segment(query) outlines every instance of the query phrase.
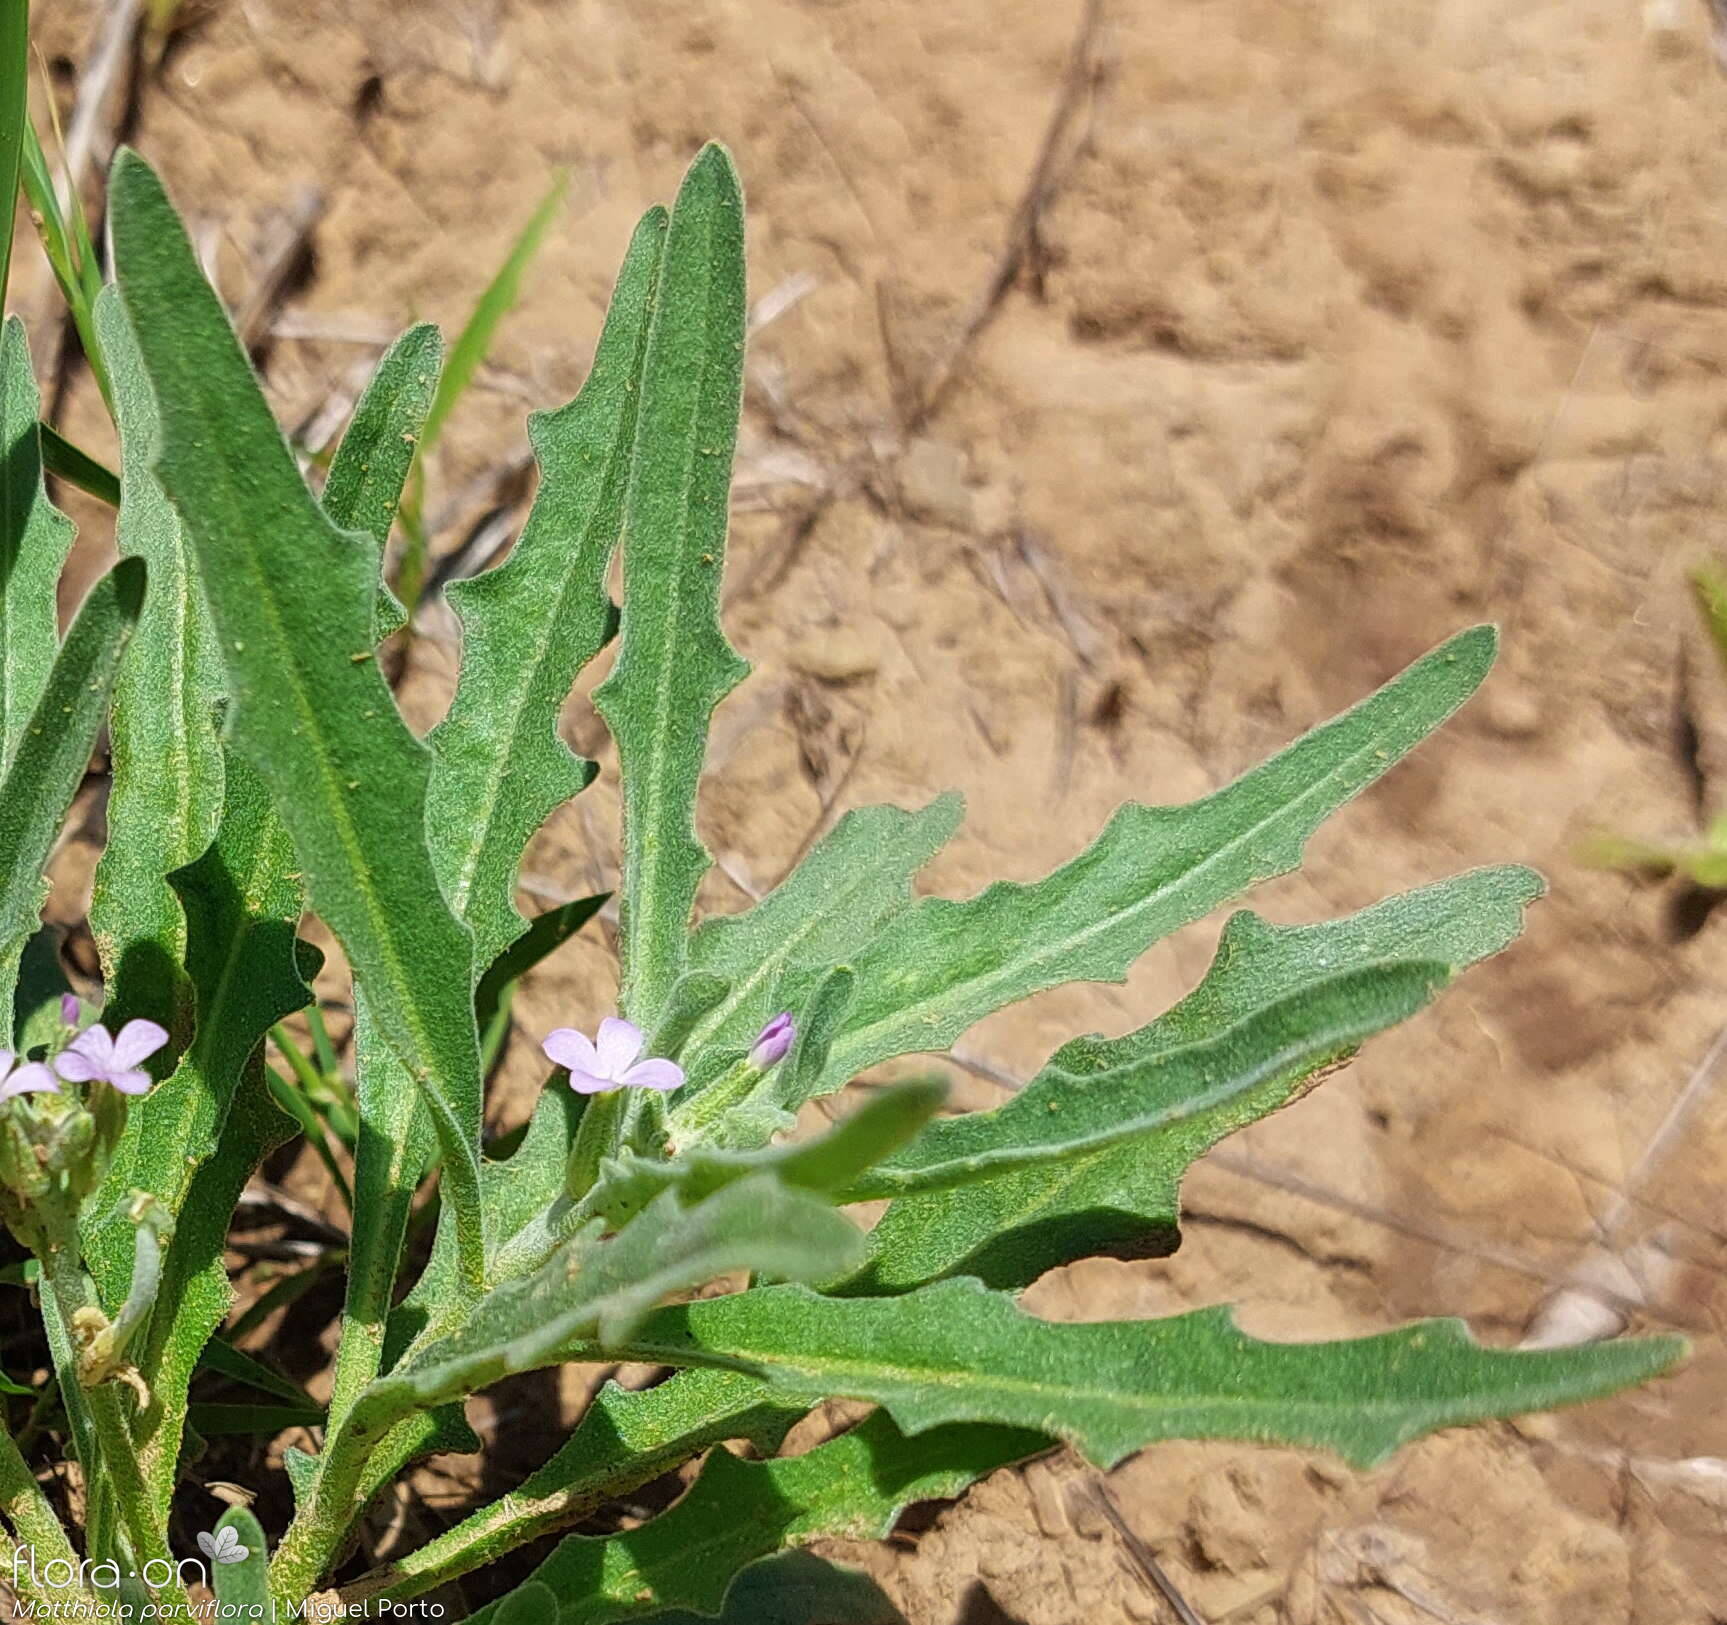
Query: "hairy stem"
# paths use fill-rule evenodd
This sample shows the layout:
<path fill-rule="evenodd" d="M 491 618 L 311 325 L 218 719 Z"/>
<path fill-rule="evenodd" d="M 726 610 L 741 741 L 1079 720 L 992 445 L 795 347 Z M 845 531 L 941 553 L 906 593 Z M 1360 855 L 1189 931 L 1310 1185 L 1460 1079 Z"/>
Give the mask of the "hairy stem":
<path fill-rule="evenodd" d="M 350 1408 L 342 1424 L 330 1437 L 309 1492 L 270 1564 L 269 1586 L 278 1614 L 286 1618 L 311 1593 L 342 1547 L 349 1527 L 366 1499 L 365 1472 L 368 1461 L 389 1430 L 405 1414 L 399 1405 L 388 1410 L 368 1403 L 363 1393 Z"/>
<path fill-rule="evenodd" d="M 114 1500 L 124 1532 L 139 1565 L 160 1565 L 168 1577 L 158 1589 L 161 1602 L 179 1611 L 164 1617 L 189 1617 L 189 1602 L 174 1569 L 163 1524 L 156 1515 L 118 1389 L 111 1380 L 83 1387 L 75 1351 L 72 1360 L 57 1359 L 57 1372 L 68 1411 L 81 1402 L 90 1430 L 80 1444 L 96 1458 L 82 1461 L 87 1483 L 105 1485 Z M 73 1351 L 77 1349 L 79 1324 L 85 1315 L 101 1313 L 95 1293 L 78 1257 L 76 1219 L 53 1203 L 44 1203 L 41 1211 L 46 1242 L 41 1261 L 61 1326 L 71 1332 Z"/>
<path fill-rule="evenodd" d="M 10 1434 L 0 1429 L 0 1510 L 18 1548 L 27 1550 L 32 1560 L 28 1569 L 20 1573 L 16 1550 L 6 1581 L 13 1589 L 30 1595 L 38 1604 L 56 1601 L 96 1613 L 95 1598 L 80 1584 L 52 1587 L 51 1594 L 34 1578 L 50 1563 L 64 1563 L 72 1576 L 79 1573 L 79 1562 L 66 1531 Z"/>

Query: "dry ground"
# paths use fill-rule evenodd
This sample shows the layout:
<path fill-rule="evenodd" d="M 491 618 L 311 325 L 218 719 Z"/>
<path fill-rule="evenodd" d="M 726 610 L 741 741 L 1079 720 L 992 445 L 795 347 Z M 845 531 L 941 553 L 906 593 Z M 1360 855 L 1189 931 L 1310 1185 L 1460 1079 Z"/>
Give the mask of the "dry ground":
<path fill-rule="evenodd" d="M 208 0 L 147 87 L 132 138 L 163 166 L 237 303 L 255 291 L 285 220 L 318 214 L 307 271 L 266 311 L 268 378 L 289 421 L 352 388 L 380 337 L 421 315 L 455 328 L 559 165 L 571 199 L 434 469 L 450 544 L 494 495 L 486 475 L 523 451 L 523 404 L 561 402 L 579 383 L 629 224 L 710 134 L 732 144 L 749 188 L 758 315 L 728 613 L 757 676 L 724 710 L 703 821 L 723 865 L 712 906 L 772 882 L 833 808 L 963 788 L 971 816 L 930 882 L 947 893 L 1038 874 L 1075 851 L 1121 799 L 1182 800 L 1214 787 L 1469 621 L 1501 622 L 1506 653 L 1487 690 L 1450 729 L 1321 835 L 1308 868 L 1259 900 L 1276 919 L 1320 918 L 1477 862 L 1525 859 L 1551 880 L 1525 941 L 1319 1091 L 1194 1172 L 1186 1246 L 1168 1262 L 1084 1265 L 1039 1285 L 1033 1302 L 1057 1317 L 1148 1315 L 1229 1298 L 1261 1333 L 1322 1335 L 1459 1312 L 1489 1339 L 1518 1340 L 1567 1277 L 1596 1271 L 1650 1323 L 1695 1333 L 1692 1363 L 1647 1390 L 1560 1416 L 1439 1436 L 1364 1477 L 1300 1453 L 1216 1445 L 1158 1448 L 1110 1476 L 1120 1513 L 1209 1625 L 1325 1622 L 1698 1625 L 1727 1615 L 1721 1321 L 1727 1105 L 1710 1093 L 1657 1160 L 1644 1151 L 1727 1020 L 1722 920 L 1676 941 L 1667 894 L 1582 867 L 1575 848 L 1593 827 L 1679 834 L 1694 827 L 1693 784 L 1673 744 L 1679 650 L 1691 635 L 1684 571 L 1717 546 L 1727 465 L 1727 94 L 1702 0 L 1102 0 L 1087 30 L 1078 0 L 425 0 Z M 998 1476 L 885 1547 L 845 1550 L 879 1575 L 916 1625 L 1008 1618 L 1043 1625 L 1168 1619 L 1069 1458 Z M 1021 1076 L 1072 1032 L 1138 1026 L 1194 981 L 1207 960 L 1215 919 L 1154 949 L 1126 986 L 1060 991 L 987 1023 L 969 1052 Z M 605 783 L 555 820 L 530 868 L 544 898 L 606 880 L 611 800 Z M 529 1024 L 593 1014 L 609 1000 L 610 958 L 596 935 L 527 998 Z M 68 100 L 100 8 L 38 5 Z M 429 720 L 447 683 L 452 651 L 426 641 L 409 692 Z M 46 355 L 47 281 L 26 271 L 18 295 Z M 1699 722 L 1727 721 L 1727 689 L 1696 663 Z M 66 423 L 97 439 L 95 404 L 78 386 Z M 603 735 L 578 705 L 572 736 L 604 753 Z"/>

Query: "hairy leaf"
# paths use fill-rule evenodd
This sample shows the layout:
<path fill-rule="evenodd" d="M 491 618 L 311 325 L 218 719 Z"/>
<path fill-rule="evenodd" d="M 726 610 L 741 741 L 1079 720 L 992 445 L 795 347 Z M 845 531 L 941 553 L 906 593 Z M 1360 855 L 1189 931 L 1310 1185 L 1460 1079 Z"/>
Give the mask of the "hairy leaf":
<path fill-rule="evenodd" d="M 649 1032 L 684 965 L 691 908 L 709 859 L 694 830 L 694 810 L 711 712 L 749 669 L 726 641 L 718 616 L 732 458 L 741 403 L 745 316 L 743 205 L 737 178 L 726 151 L 710 144 L 686 174 L 667 232 L 660 291 L 651 321 L 625 518 L 622 630 L 617 663 L 594 700 L 617 742 L 622 783 L 624 878 L 620 901 L 621 1006 L 627 1017 Z"/>
<path fill-rule="evenodd" d="M 693 1028 L 685 1047 L 697 1086 L 725 1065 L 726 1053 L 746 1049 L 766 1022 L 782 1008 L 780 993 L 789 972 L 835 965 L 858 951 L 910 903 L 912 878 L 951 837 L 963 812 L 962 798 L 951 792 L 913 813 L 889 806 L 856 809 L 846 814 L 789 877 L 752 908 L 736 915 L 707 919 L 696 932 L 689 947 L 691 968 L 730 981 L 732 991 Z"/>
<path fill-rule="evenodd" d="M 716 1625 L 906 1625 L 905 1617 L 872 1577 L 864 1571 L 825 1560 L 806 1550 L 792 1549 L 757 1561 L 738 1573 L 727 1591 Z M 712 1616 L 677 1609 L 650 1615 L 648 1625 L 709 1625 Z"/>
<path fill-rule="evenodd" d="M 165 1025 L 176 1055 L 191 1037 L 194 990 L 184 971 L 187 921 L 167 876 L 202 855 L 214 838 L 223 800 L 223 762 L 216 711 L 224 680 L 220 654 L 184 533 L 153 472 L 160 439 L 157 407 L 118 293 L 108 286 L 96 301 L 94 318 L 108 362 L 122 449 L 122 501 L 116 528 L 120 553 L 144 559 L 149 575 L 144 607 L 116 682 L 110 726 L 112 781 L 108 804 L 109 840 L 96 871 L 90 914 L 113 1025 L 138 1014 Z"/>
<path fill-rule="evenodd" d="M 209 1338 L 228 1312 L 233 1295 L 224 1263 L 229 1229 L 239 1199 L 265 1157 L 291 1135 L 291 1124 L 271 1100 L 260 1056 L 248 1061 L 231 1096 L 216 1151 L 199 1166 L 184 1197 L 174 1239 L 166 1253 L 156 1306 L 135 1357 L 140 1368 L 151 1372 L 151 1401 L 134 1422 L 141 1463 L 160 1515 L 166 1516 L 177 1477 L 191 1381 Z"/>
<path fill-rule="evenodd" d="M 474 929 L 480 964 L 490 964 L 527 926 L 513 904 L 517 871 L 526 845 L 551 811 L 590 783 L 595 766 L 574 756 L 557 734 L 559 713 L 578 674 L 610 637 L 614 619 L 605 579 L 621 527 L 649 324 L 654 313 L 667 228 L 664 210 L 653 210 L 639 224 L 620 274 L 589 377 L 574 401 L 559 411 L 531 415 L 528 428 L 543 477 L 523 533 L 503 564 L 448 589 L 463 630 L 462 672 L 449 713 L 430 737 L 435 759 L 428 806 L 434 861 L 453 907 Z"/>
<path fill-rule="evenodd" d="M 386 546 L 438 383 L 443 355 L 442 339 L 435 325 L 419 323 L 401 336 L 383 356 L 368 383 L 331 462 L 321 496 L 324 511 L 339 529 L 361 531 L 372 537 L 380 551 Z M 374 632 L 380 642 L 405 624 L 406 610 L 380 578 Z"/>
<path fill-rule="evenodd" d="M 546 1625 L 555 1620 L 559 1604 L 556 1596 L 549 1588 L 536 1581 L 528 1581 L 498 1601 L 494 1616 L 497 1625 Z"/>
<path fill-rule="evenodd" d="M 1438 1319 L 1351 1341 L 1278 1345 L 1247 1338 L 1224 1307 L 1155 1321 L 1059 1324 L 1034 1319 L 974 1280 L 959 1278 L 888 1299 L 832 1299 L 797 1286 L 773 1287 L 666 1308 L 650 1316 L 620 1351 L 628 1358 L 744 1369 L 798 1399 L 841 1397 L 881 1403 L 907 1431 L 969 1420 L 1054 1432 L 1103 1467 L 1158 1439 L 1228 1438 L 1327 1448 L 1362 1467 L 1381 1462 L 1405 1442 L 1442 1427 L 1582 1401 L 1646 1379 L 1670 1367 L 1684 1350 L 1679 1338 L 1628 1339 L 1561 1351 L 1500 1352 L 1476 1345 L 1461 1322 Z"/>
<path fill-rule="evenodd" d="M 0 786 L 0 1011 L 13 1012 L 19 964 L 26 943 L 36 931 L 47 886 L 45 871 L 59 830 L 89 764 L 124 650 L 141 610 L 145 588 L 145 566 L 136 559 L 123 560 L 91 589 L 50 669 L 30 717 L 23 724 Z"/>
<path fill-rule="evenodd" d="M 925 898 L 899 917 L 856 956 L 857 994 L 828 1064 L 823 1086 L 836 1089 L 866 1067 L 896 1055 L 941 1050 L 992 1011 L 1060 982 L 1118 980 L 1150 944 L 1251 886 L 1298 865 L 1306 840 L 1327 816 L 1374 781 L 1457 709 L 1481 682 L 1493 659 L 1495 633 L 1481 626 L 1451 639 L 1359 704 L 1213 795 L 1183 807 L 1123 806 L 1087 852 L 1035 884 L 997 883 L 967 902 Z"/>
<path fill-rule="evenodd" d="M 424 837 L 429 754 L 407 729 L 372 655 L 377 575 L 375 543 L 333 526 L 306 487 L 238 343 L 156 175 L 135 154 L 123 153 L 113 169 L 112 214 L 118 282 L 162 410 L 161 480 L 193 543 L 223 652 L 231 698 L 230 738 L 262 774 L 297 850 L 312 905 L 339 937 L 381 1030 L 430 1103 L 445 1157 L 445 1195 L 457 1212 L 466 1280 L 476 1285 L 483 1274 L 484 1236 L 478 1184 L 481 1090 L 471 937 L 443 898 Z"/>
<path fill-rule="evenodd" d="M 606 1161 L 590 1201 L 593 1210 L 615 1225 L 623 1223 L 666 1189 L 677 1189 L 685 1203 L 698 1201 L 752 1174 L 770 1171 L 786 1186 L 833 1195 L 868 1177 L 867 1171 L 914 1138 L 946 1099 L 946 1085 L 938 1080 L 920 1080 L 888 1088 L 870 1098 L 851 1115 L 817 1138 L 753 1151 L 734 1151 L 701 1146 L 668 1160 L 626 1154 Z"/>
<path fill-rule="evenodd" d="M 1325 1071 L 1322 1056 L 1311 1065 L 1274 1073 L 1244 1093 L 1178 1115 L 1143 1137 L 1077 1151 L 1055 1167 L 1031 1166 L 954 1189 L 896 1200 L 869 1237 L 870 1263 L 843 1291 L 868 1295 L 904 1290 L 946 1275 L 969 1274 L 999 1288 L 1022 1288 L 1048 1269 L 1084 1256 L 1146 1257 L 1170 1252 L 1176 1243 L 1179 1181 L 1190 1164 L 1225 1136 L 1304 1094 Z M 1262 1014 L 1324 987 L 1342 967 L 1390 969 L 1439 962 L 1454 972 L 1505 947 L 1519 934 L 1524 906 L 1540 894 L 1540 879 L 1527 869 L 1482 869 L 1394 898 L 1339 921 L 1280 929 L 1245 911 L 1228 921 L 1209 973 L 1197 989 L 1157 1021 L 1120 1039 L 1079 1038 L 1063 1046 L 1007 1112 L 1024 1117 L 1031 1101 L 1057 1105 L 1125 1075 L 1150 1075 L 1149 1107 L 1182 1108 L 1193 1104 L 1179 1093 L 1180 1061 L 1213 1035 L 1249 1028 Z"/>
<path fill-rule="evenodd" d="M 196 1037 L 168 1079 L 128 1107 L 126 1128 L 94 1211 L 105 1220 L 132 1189 L 149 1191 L 173 1214 L 179 1214 L 199 1167 L 216 1152 L 234 1091 L 272 1024 L 304 1006 L 310 997 L 295 936 L 302 903 L 292 875 L 293 851 L 262 782 L 242 758 L 230 754 L 224 770 L 225 797 L 216 841 L 194 862 L 168 877 L 187 924 L 186 969 L 195 995 Z M 130 1225 L 98 1222 L 85 1237 L 92 1269 L 105 1299 L 117 1307 L 131 1273 Z M 217 1284 L 218 1313 L 227 1306 L 225 1273 Z"/>
<path fill-rule="evenodd" d="M 751 1463 L 722 1450 L 711 1451 L 695 1484 L 674 1507 L 635 1530 L 609 1537 L 568 1536 L 533 1574 L 563 1600 L 554 1625 L 609 1625 L 610 1621 L 654 1618 L 667 1608 L 732 1618 L 730 1607 L 749 1565 L 783 1548 L 825 1538 L 877 1539 L 887 1534 L 903 1509 L 915 1501 L 954 1496 L 991 1471 L 1049 1448 L 1052 1441 L 1039 1432 L 977 1425 L 940 1427 L 907 1438 L 879 1411 L 843 1436 L 794 1458 Z M 497 1625 L 494 1616 L 482 1609 L 472 1625 Z M 748 1614 L 750 1625 L 775 1616 Z"/>
<path fill-rule="evenodd" d="M 764 1271 L 781 1278 L 816 1280 L 837 1272 L 834 1261 L 855 1258 L 861 1239 L 854 1227 L 830 1206 L 764 1176 L 732 1185 L 709 1200 L 687 1209 L 668 1191 L 612 1239 L 600 1243 L 591 1228 L 577 1235 L 531 1276 L 504 1282 L 475 1303 L 461 1328 L 412 1352 L 362 1398 L 361 1405 L 396 1416 L 476 1391 L 507 1376 L 560 1361 L 562 1347 L 580 1339 L 613 1345 L 662 1298 L 739 1270 Z"/>
<path fill-rule="evenodd" d="M 1301 1082 L 1352 1054 L 1365 1039 L 1414 1014 L 1449 980 L 1450 967 L 1423 959 L 1393 965 L 1351 969 L 1314 981 L 1297 994 L 1266 1005 L 1241 1022 L 1186 1045 L 1082 1077 L 1046 1069 L 1030 1088 L 995 1111 L 966 1113 L 934 1124 L 914 1143 L 862 1173 L 841 1194 L 841 1200 L 859 1201 L 952 1188 L 999 1174 L 1038 1168 L 1049 1178 L 1068 1162 L 1190 1124 L 1201 1115 L 1263 1093 L 1267 1085 L 1279 1085 L 1285 1097 Z"/>
<path fill-rule="evenodd" d="M 214 1526 L 216 1559 L 211 1565 L 211 1580 L 219 1614 L 238 1619 L 268 1619 L 270 1610 L 267 1580 L 267 1551 L 264 1532 L 256 1516 L 246 1507 L 231 1507 Z"/>
<path fill-rule="evenodd" d="M 608 1382 L 593 1399 L 573 1434 L 546 1464 L 501 1499 L 469 1516 L 417 1551 L 370 1574 L 346 1592 L 347 1600 L 377 1607 L 382 1601 L 401 1602 L 447 1582 L 539 1537 L 572 1526 L 604 1504 L 671 1469 L 709 1445 L 725 1439 L 748 1439 L 767 1451 L 775 1450 L 805 1408 L 778 1400 L 756 1380 L 732 1372 L 688 1371 L 645 1391 L 631 1391 Z"/>
<path fill-rule="evenodd" d="M 72 523 L 49 503 L 44 486 L 38 418 L 40 402 L 22 322 L 11 316 L 0 330 L 0 435 L 5 463 L 0 468 L 0 771 L 11 764 L 43 692 L 58 644 L 56 594 L 59 575 L 75 532 Z"/>
<path fill-rule="evenodd" d="M 87 1259 L 106 1303 L 116 1307 L 124 1296 L 133 1261 L 131 1227 L 115 1215 L 129 1190 L 149 1190 L 177 1218 L 174 1238 L 167 1248 L 158 1299 L 135 1357 L 150 1376 L 152 1399 L 136 1425 L 147 1480 L 165 1508 L 172 1492 L 190 1381 L 233 1297 L 224 1258 L 235 1203 L 265 1155 L 289 1135 L 290 1125 L 271 1100 L 259 1049 L 270 1027 L 309 999 L 305 976 L 316 968 L 316 955 L 294 939 L 302 905 L 292 873 L 292 850 L 262 782 L 242 758 L 230 753 L 226 761 L 224 809 L 216 840 L 200 859 L 170 877 L 187 920 L 187 969 L 196 994 L 197 1022 L 193 1040 L 170 1078 L 130 1106 L 126 1129 L 84 1235 Z"/>

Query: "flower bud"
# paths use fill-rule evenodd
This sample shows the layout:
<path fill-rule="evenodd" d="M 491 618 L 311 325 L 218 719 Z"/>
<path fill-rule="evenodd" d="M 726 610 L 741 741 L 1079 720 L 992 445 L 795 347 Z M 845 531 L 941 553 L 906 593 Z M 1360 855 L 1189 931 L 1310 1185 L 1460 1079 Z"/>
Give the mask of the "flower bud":
<path fill-rule="evenodd" d="M 796 1027 L 789 1012 L 782 1012 L 767 1024 L 758 1037 L 748 1056 L 749 1064 L 758 1070 L 765 1071 L 776 1065 L 787 1055 L 796 1037 Z"/>
<path fill-rule="evenodd" d="M 62 995 L 60 1002 L 61 1025 L 71 1029 L 77 1028 L 80 1015 L 80 1001 L 76 994 L 68 992 Z"/>

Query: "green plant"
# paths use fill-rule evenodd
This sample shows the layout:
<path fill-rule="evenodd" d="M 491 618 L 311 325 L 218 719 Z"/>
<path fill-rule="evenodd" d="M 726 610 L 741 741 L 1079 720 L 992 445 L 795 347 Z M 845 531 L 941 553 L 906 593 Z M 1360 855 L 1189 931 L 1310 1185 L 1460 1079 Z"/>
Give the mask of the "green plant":
<path fill-rule="evenodd" d="M 169 1552 L 168 1515 L 190 1454 L 189 1385 L 201 1359 L 270 1387 L 217 1332 L 231 1303 L 222 1250 L 236 1199 L 263 1155 L 292 1131 L 262 1063 L 265 1035 L 305 1004 L 316 956 L 295 934 L 309 907 L 342 944 L 356 1012 L 351 1236 L 341 1340 L 318 1453 L 287 1453 L 297 1510 L 269 1558 L 268 1594 L 286 1611 L 333 1581 L 366 1505 L 421 1455 L 474 1448 L 462 1402 L 505 1377 L 573 1360 L 647 1360 L 677 1373 L 641 1393 L 609 1385 L 530 1480 L 415 1551 L 341 1587 L 354 1605 L 403 1604 L 526 1545 L 706 1451 L 700 1476 L 672 1509 L 627 1535 L 567 1535 L 518 1592 L 474 1616 L 496 1625 L 711 1615 L 784 1618 L 870 1610 L 853 1580 L 780 1548 L 886 1530 L 902 1507 L 1065 1441 L 1102 1466 L 1163 1438 L 1233 1437 L 1327 1448 L 1366 1465 L 1433 1428 L 1583 1399 L 1656 1374 L 1680 1353 L 1672 1338 L 1535 1354 L 1488 1351 L 1447 1320 L 1344 1343 L 1279 1346 L 1247 1338 L 1220 1309 L 1144 1323 L 1048 1324 L 1014 1300 L 1042 1272 L 1087 1255 L 1154 1256 L 1174 1245 L 1181 1174 L 1217 1139 L 1290 1101 L 1514 936 L 1541 883 L 1519 867 L 1473 871 L 1330 923 L 1284 929 L 1238 913 L 1197 990 L 1125 1038 L 1076 1038 L 999 1111 L 944 1117 L 939 1083 L 885 1086 L 817 1139 L 786 1138 L 798 1110 L 893 1057 L 941 1051 L 998 1008 L 1068 980 L 1119 980 L 1149 944 L 1299 861 L 1308 835 L 1461 706 L 1491 665 L 1493 632 L 1468 630 L 1238 781 L 1189 807 L 1124 806 L 1076 859 L 1035 884 L 999 884 L 964 902 L 913 897 L 913 877 L 957 827 L 958 799 L 853 811 L 755 908 L 690 925 L 707 858 L 692 817 L 712 709 L 747 673 L 718 620 L 745 331 L 742 198 L 727 154 L 711 146 L 694 161 L 672 211 L 650 210 L 630 243 L 588 381 L 573 403 L 529 420 L 542 483 L 525 529 L 504 563 L 449 590 L 463 629 L 462 671 L 446 718 L 423 740 L 409 732 L 375 655 L 400 613 L 381 582 L 379 556 L 438 386 L 438 335 L 416 327 L 384 358 L 317 495 L 306 483 L 154 172 L 124 153 L 109 183 L 116 280 L 91 303 L 121 429 L 120 563 L 56 650 L 53 587 L 67 540 L 30 454 L 8 460 L 16 528 L 0 616 L 0 839 L 8 885 L 0 963 L 16 985 L 55 831 L 104 720 L 113 739 L 109 839 L 90 910 L 107 984 L 102 1025 L 18 1010 L 42 1052 L 0 1082 L 0 1213 L 38 1261 L 67 1439 L 87 1483 L 86 1587 L 149 1585 L 164 1618 L 189 1605 Z M 561 744 L 556 721 L 578 672 L 616 635 L 617 660 L 595 701 L 617 744 L 624 818 L 619 1015 L 546 1037 L 557 1071 L 508 1156 L 482 1143 L 483 1036 L 509 986 L 598 905 L 527 921 L 516 911 L 516 871 L 529 838 L 595 771 Z M 0 1443 L 0 1515 L 39 1551 L 73 1546 L 11 1440 Z M 263 1610 L 257 1521 L 234 1513 L 210 1539 L 223 1603 Z M 0 400 L 11 445 L 37 445 L 35 395 L 17 326 L 0 352 Z M 832 1396 L 875 1405 L 864 1422 L 798 1457 L 772 1454 L 794 1422 Z M 435 1178 L 441 1203 L 430 1260 L 402 1296 L 416 1196 Z M 885 1199 L 887 1215 L 867 1234 L 843 1209 Z M 745 1289 L 692 1300 L 692 1290 L 743 1273 Z M 621 613 L 605 584 L 621 547 Z M 710 1447 L 745 1438 L 762 1460 Z"/>

